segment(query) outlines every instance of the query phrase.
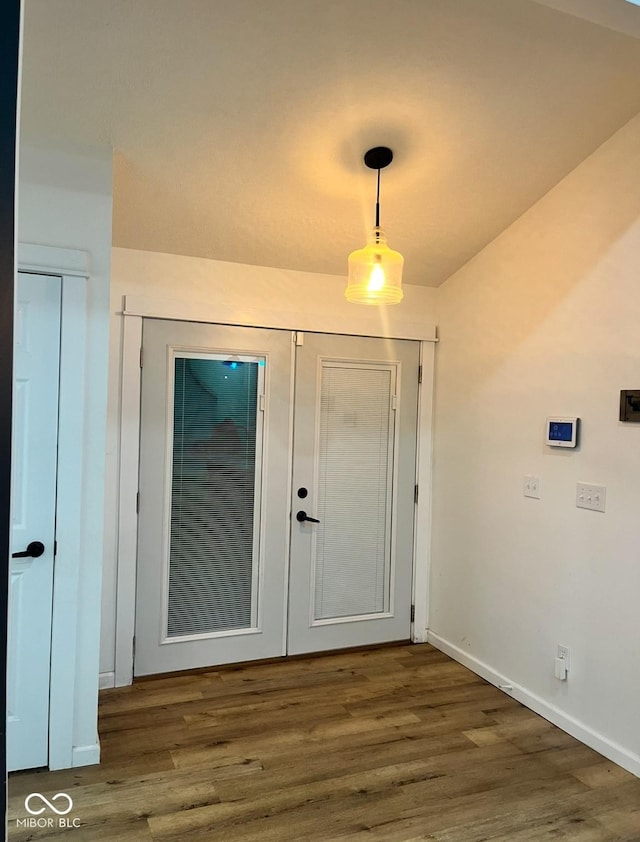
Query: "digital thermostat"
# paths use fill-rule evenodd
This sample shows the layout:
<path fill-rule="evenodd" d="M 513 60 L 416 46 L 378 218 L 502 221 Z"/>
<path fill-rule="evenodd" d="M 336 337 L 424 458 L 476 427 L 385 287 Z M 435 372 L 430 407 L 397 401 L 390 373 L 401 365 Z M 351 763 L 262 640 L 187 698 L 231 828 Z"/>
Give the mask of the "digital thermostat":
<path fill-rule="evenodd" d="M 545 437 L 545 444 L 553 446 L 573 448 L 577 445 L 579 418 L 575 417 L 548 417 L 546 420 Z"/>

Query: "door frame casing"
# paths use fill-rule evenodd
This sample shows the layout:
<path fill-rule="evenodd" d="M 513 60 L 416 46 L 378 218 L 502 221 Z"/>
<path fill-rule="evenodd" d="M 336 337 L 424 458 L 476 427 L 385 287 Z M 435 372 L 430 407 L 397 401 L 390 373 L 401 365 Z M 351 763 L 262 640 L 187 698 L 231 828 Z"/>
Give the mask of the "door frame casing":
<path fill-rule="evenodd" d="M 78 350 L 84 349 L 87 329 L 86 298 L 89 258 L 85 251 L 21 243 L 18 247 L 17 271 L 59 277 L 62 285 L 60 351 L 59 405 L 57 487 L 55 510 L 58 551 L 54 561 L 49 714 L 49 769 L 54 770 L 99 762 L 99 742 L 90 747 L 82 746 L 80 752 L 74 751 L 74 734 L 77 622 L 82 544 L 79 525 L 82 521 L 84 455 L 82 446 L 85 414 L 85 355 Z"/>
<path fill-rule="evenodd" d="M 184 302 L 127 295 L 123 297 L 123 329 L 120 407 L 120 448 L 118 490 L 118 507 L 114 686 L 127 686 L 133 682 L 137 548 L 137 504 L 139 460 L 141 373 L 140 361 L 143 317 L 249 327 L 337 334 L 386 338 L 382 331 L 372 332 L 370 320 L 358 319 L 357 313 L 346 326 L 343 318 L 313 317 L 292 312 L 261 310 L 258 314 L 211 302 Z M 391 338 L 419 341 L 423 377 L 419 388 L 416 481 L 420 489 L 414 518 L 413 577 L 412 599 L 416 610 L 411 636 L 414 642 L 425 642 L 428 624 L 428 585 L 430 546 L 432 434 L 434 351 L 437 340 L 435 326 L 414 322 L 394 332 Z"/>

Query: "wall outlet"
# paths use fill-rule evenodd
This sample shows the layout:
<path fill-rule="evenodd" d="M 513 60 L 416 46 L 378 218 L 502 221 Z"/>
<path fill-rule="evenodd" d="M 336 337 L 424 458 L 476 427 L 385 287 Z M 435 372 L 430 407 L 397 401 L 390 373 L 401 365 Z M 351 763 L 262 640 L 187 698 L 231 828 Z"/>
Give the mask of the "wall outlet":
<path fill-rule="evenodd" d="M 523 492 L 525 497 L 540 499 L 540 481 L 538 476 L 530 475 L 525 475 L 524 480 Z"/>
<path fill-rule="evenodd" d="M 592 483 L 577 483 L 576 500 L 576 506 L 582 508 L 589 509 L 594 511 L 605 512 L 606 492 L 606 487 L 593 484 Z"/>

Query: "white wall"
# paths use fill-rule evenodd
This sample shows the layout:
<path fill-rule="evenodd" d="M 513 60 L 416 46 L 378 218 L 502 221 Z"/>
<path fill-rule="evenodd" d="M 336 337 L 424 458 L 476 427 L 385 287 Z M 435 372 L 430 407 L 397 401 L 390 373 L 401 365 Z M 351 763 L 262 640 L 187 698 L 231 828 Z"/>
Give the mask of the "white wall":
<path fill-rule="evenodd" d="M 90 277 L 87 288 L 88 316 L 88 335 L 85 353 L 87 369 L 85 431 L 84 441 L 78 444 L 83 447 L 83 518 L 80 524 L 83 563 L 79 585 L 77 624 L 78 651 L 67 653 L 76 659 L 76 679 L 74 709 L 74 756 L 79 764 L 85 751 L 89 757 L 97 742 L 97 691 L 100 595 L 103 535 L 105 443 L 107 392 L 109 282 L 111 253 L 112 169 L 110 156 L 100 159 L 42 151 L 22 147 L 20 151 L 18 239 L 22 242 L 80 250 L 88 252 Z"/>
<path fill-rule="evenodd" d="M 640 775 L 640 607 L 640 426 L 618 421 L 619 389 L 640 387 L 640 117 L 636 117 L 439 289 L 438 300 L 439 344 L 437 348 L 433 528 L 430 611 L 430 639 L 492 680 L 512 683 L 517 697 Z M 552 413 L 582 417 L 582 441 L 577 451 L 549 448 L 543 444 L 543 419 Z M 582 480 L 607 486 L 607 511 L 603 514 L 575 508 L 576 482 Z M 571 672 L 566 684 L 554 679 L 553 666 L 557 643 L 571 648 Z M 541 500 L 523 498 L 523 475 L 540 476 Z"/>
<path fill-rule="evenodd" d="M 265 316 L 279 314 L 285 319 L 311 319 L 315 330 L 339 329 L 348 333 L 355 326 L 362 330 L 370 329 L 373 334 L 401 332 L 417 325 L 433 325 L 435 321 L 435 289 L 422 287 L 406 287 L 404 301 L 385 315 L 384 309 L 348 304 L 343 296 L 347 278 L 237 264 L 190 257 L 114 248 L 112 255 L 111 319 L 106 502 L 107 526 L 105 548 L 100 672 L 106 686 L 114 669 L 117 508 L 117 499 L 122 323 L 122 303 L 124 295 L 142 296 L 158 300 L 180 302 L 180 306 L 214 302 L 225 314 L 258 325 Z"/>

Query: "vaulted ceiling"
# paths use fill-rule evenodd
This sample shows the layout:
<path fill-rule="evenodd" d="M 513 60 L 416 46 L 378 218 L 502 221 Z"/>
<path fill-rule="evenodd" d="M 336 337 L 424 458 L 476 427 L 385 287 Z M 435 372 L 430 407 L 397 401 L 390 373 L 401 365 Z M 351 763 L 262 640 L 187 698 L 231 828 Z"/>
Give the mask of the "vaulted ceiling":
<path fill-rule="evenodd" d="M 103 154 L 107 148 L 115 152 L 113 241 L 114 245 L 316 272 L 346 274 L 346 254 L 362 245 L 373 220 L 376 174 L 365 168 L 361 157 L 370 146 L 389 145 L 396 158 L 382 176 L 381 217 L 392 247 L 404 253 L 406 282 L 437 286 L 499 234 L 640 109 L 640 9 L 622 0 L 173 0 L 26 0 L 21 137 L 26 144 Z"/>

